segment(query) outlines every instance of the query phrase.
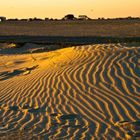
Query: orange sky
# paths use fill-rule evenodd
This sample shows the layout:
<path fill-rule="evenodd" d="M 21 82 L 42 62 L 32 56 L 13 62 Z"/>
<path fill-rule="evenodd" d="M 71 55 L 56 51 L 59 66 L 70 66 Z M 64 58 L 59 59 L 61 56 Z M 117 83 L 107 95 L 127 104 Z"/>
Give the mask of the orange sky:
<path fill-rule="evenodd" d="M 103 17 L 123 17 L 132 16 L 139 17 L 140 15 L 140 0 L 0 0 L 0 16 L 5 16 L 9 18 L 13 18 L 15 17 L 19 18 L 38 17 L 43 18 L 48 17 L 57 18 L 61 18 L 65 15 L 70 13 L 76 15 L 74 16 L 82 15 L 86 15 L 92 18 Z"/>

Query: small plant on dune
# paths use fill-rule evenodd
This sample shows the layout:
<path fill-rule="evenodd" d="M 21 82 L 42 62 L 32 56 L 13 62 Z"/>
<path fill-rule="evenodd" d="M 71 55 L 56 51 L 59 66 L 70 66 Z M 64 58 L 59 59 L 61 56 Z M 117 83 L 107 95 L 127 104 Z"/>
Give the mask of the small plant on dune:
<path fill-rule="evenodd" d="M 18 45 L 14 43 L 10 43 L 8 46 L 11 48 L 17 48 L 18 46 Z"/>
<path fill-rule="evenodd" d="M 31 57 L 35 62 L 36 60 L 36 59 L 33 55 L 33 51 L 31 49 L 30 53 Z"/>

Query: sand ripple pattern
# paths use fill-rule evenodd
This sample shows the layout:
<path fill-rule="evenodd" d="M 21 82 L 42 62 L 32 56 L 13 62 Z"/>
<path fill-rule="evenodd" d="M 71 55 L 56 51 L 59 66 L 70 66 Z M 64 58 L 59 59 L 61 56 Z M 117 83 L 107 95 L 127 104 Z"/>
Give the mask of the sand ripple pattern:
<path fill-rule="evenodd" d="M 138 139 L 140 136 L 140 46 L 133 46 L 129 47 L 125 44 L 104 44 L 100 45 L 77 46 L 54 51 L 47 53 L 43 53 L 39 55 L 35 54 L 36 62 L 31 62 L 38 68 L 26 75 L 17 75 L 4 77 L 4 71 L 0 72 L 0 138 L 4 139 L 7 132 L 9 133 L 9 137 L 25 139 L 34 139 L 65 140 L 69 139 L 74 140 L 83 139 L 87 140 L 94 139 L 104 140 L 115 139 L 119 140 L 126 139 Z M 25 61 L 23 65 L 27 65 Z"/>

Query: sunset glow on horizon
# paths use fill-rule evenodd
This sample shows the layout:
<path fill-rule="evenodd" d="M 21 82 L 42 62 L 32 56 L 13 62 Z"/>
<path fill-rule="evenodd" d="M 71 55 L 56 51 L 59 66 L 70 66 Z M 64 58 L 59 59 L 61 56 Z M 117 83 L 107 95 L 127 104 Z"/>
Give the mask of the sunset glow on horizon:
<path fill-rule="evenodd" d="M 72 0 L 21 0 L 4 0 L 0 2 L 0 16 L 5 16 L 8 18 L 26 18 L 33 17 L 46 18 L 44 17 L 53 18 L 61 18 L 65 16 L 63 15 L 69 14 L 73 14 L 77 17 L 79 15 L 86 15 L 92 18 L 105 17 L 105 18 L 122 17 L 126 17 L 130 16 L 135 17 L 140 17 L 140 1 L 138 0 L 119 0 L 115 1 L 109 0 L 76 0 L 78 1 Z"/>

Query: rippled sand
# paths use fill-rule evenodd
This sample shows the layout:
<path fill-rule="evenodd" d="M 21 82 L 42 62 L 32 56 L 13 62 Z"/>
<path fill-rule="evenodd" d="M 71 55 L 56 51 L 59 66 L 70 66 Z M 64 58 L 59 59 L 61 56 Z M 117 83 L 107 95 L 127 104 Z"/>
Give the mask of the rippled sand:
<path fill-rule="evenodd" d="M 86 139 L 84 140 L 97 139 L 104 140 L 115 139 L 119 140 L 126 139 L 136 139 L 140 137 L 140 46 L 130 46 L 118 44 L 104 44 L 100 45 L 79 46 L 62 49 L 50 52 L 18 54 L 0 55 L 0 133 L 0 138 L 15 138 L 28 139 L 39 138 L 37 139 L 63 140 L 72 139 L 70 140 Z M 12 51 L 14 48 L 11 48 L 11 53 Z"/>

